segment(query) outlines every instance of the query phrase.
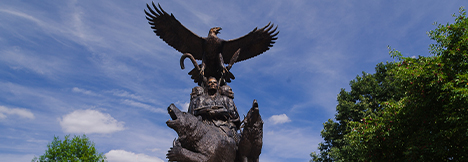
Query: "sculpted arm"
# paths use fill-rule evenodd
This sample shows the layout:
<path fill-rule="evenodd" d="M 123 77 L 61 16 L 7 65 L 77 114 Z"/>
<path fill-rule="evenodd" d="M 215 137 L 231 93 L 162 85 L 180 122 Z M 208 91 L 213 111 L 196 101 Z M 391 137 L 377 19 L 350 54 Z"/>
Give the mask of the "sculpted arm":
<path fill-rule="evenodd" d="M 227 99 L 227 106 L 229 114 L 229 119 L 230 117 L 231 122 L 235 124 L 237 130 L 241 129 L 240 128 L 241 123 L 240 121 L 240 117 L 239 117 L 237 109 L 232 99 L 228 98 L 230 99 Z"/>
<path fill-rule="evenodd" d="M 194 112 L 195 107 L 196 109 L 195 105 L 196 107 L 196 99 L 192 99 L 194 100 L 191 100 L 188 108 L 188 113 L 194 115 L 195 115 Z"/>

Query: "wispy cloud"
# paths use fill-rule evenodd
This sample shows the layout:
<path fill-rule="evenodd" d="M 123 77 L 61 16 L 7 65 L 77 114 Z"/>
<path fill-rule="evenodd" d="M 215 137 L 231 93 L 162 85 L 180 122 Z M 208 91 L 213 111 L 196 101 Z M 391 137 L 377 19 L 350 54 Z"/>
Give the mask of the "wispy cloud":
<path fill-rule="evenodd" d="M 95 96 L 99 96 L 99 94 L 97 94 L 89 90 L 81 89 L 83 88 L 73 87 L 72 90 L 72 92 L 81 93 L 86 95 Z"/>
<path fill-rule="evenodd" d="M 147 104 L 146 104 L 139 102 L 127 99 L 121 102 L 123 103 L 130 106 L 142 108 L 146 110 L 148 110 L 152 112 L 161 113 L 165 113 L 163 114 L 167 113 L 164 109 L 158 108 L 156 108 Z"/>
<path fill-rule="evenodd" d="M 77 110 L 69 114 L 65 115 L 61 118 L 59 120 L 60 125 L 65 133 L 81 133 L 92 134 L 94 133 L 107 134 L 119 131 L 124 130 L 124 122 L 118 121 L 108 114 L 102 113 L 98 111 L 89 109 L 87 110 Z"/>
<path fill-rule="evenodd" d="M 4 119 L 8 117 L 9 116 L 19 116 L 20 118 L 35 119 L 35 117 L 33 113 L 29 110 L 28 109 L 16 108 L 10 108 L 3 106 L 0 105 L 0 119 Z"/>
<path fill-rule="evenodd" d="M 185 110 L 188 105 L 190 90 L 195 85 L 187 74 L 189 69 L 181 70 L 178 64 L 181 54 L 156 36 L 148 24 L 143 11 L 151 1 L 91 1 L 65 0 L 61 1 L 0 1 L 0 98 L 0 120 L 8 122 L 0 125 L 0 139 L 0 146 L 4 146 L 10 152 L 30 154 L 41 154 L 53 134 L 70 133 L 90 133 L 101 151 L 135 157 L 156 156 L 162 160 L 177 134 L 164 124 L 168 117 L 165 107 L 172 103 Z M 259 101 L 265 121 L 262 161 L 308 161 L 310 152 L 314 151 L 321 140 L 320 131 L 322 124 L 335 113 L 336 97 L 341 88 L 349 88 L 348 82 L 363 71 L 372 73 L 376 63 L 388 60 L 387 44 L 411 56 L 427 53 L 428 40 L 425 32 L 435 27 L 429 25 L 435 21 L 444 23 L 452 20 L 451 15 L 466 1 L 458 0 L 447 2 L 408 2 L 394 3 L 379 1 L 348 2 L 338 3 L 323 1 L 231 1 L 207 0 L 202 2 L 162 0 L 161 5 L 167 12 L 172 13 L 185 26 L 200 36 L 206 36 L 210 27 L 221 26 L 223 30 L 219 37 L 225 39 L 234 39 L 246 34 L 256 26 L 262 27 L 270 21 L 279 26 L 279 39 L 269 51 L 253 59 L 235 64 L 232 70 L 237 79 L 230 83 L 236 94 L 235 102 L 240 114 L 245 114 L 255 98 Z M 26 161 L 28 156 L 0 154 L 0 161 Z M 6 145 L 1 141 L 7 141 L 15 145 Z M 22 122 L 15 122 L 16 118 L 23 118 Z"/>
<path fill-rule="evenodd" d="M 113 91 L 109 91 L 115 96 L 127 98 L 133 99 L 141 101 L 143 100 L 143 97 L 138 95 L 132 94 L 130 92 L 122 90 L 111 90 Z"/>
<path fill-rule="evenodd" d="M 11 68 L 17 70 L 26 70 L 35 72 L 42 75 L 54 75 L 54 73 L 60 72 L 64 70 L 64 64 L 63 64 L 65 60 L 54 57 L 46 57 L 48 56 L 39 57 L 37 53 L 32 51 L 25 50 L 20 47 L 14 47 L 5 49 L 1 51 L 2 55 L 0 61 L 7 65 Z"/>
<path fill-rule="evenodd" d="M 23 12 L 15 11 L 16 10 L 11 10 L 3 8 L 0 8 L 0 12 L 2 12 L 16 16 L 32 21 L 40 25 L 44 25 L 44 22 L 34 17 Z"/>

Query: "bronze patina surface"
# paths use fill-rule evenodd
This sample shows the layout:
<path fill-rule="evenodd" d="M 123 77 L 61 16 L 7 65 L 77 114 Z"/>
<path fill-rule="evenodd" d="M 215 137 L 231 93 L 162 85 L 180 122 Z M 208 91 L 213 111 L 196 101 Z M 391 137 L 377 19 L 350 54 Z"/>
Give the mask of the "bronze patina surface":
<path fill-rule="evenodd" d="M 234 103 L 234 93 L 228 84 L 236 77 L 229 71 L 234 63 L 252 58 L 263 53 L 273 46 L 278 34 L 277 27 L 273 29 L 274 25 L 270 23 L 261 29 L 256 28 L 248 34 L 236 39 L 224 40 L 217 37 L 220 32 L 221 27 L 215 27 L 210 29 L 207 37 L 201 37 L 195 34 L 182 25 L 173 15 L 166 12 L 159 6 L 152 3 L 152 7 L 147 4 L 148 13 L 145 9 L 146 17 L 154 32 L 158 36 L 169 45 L 181 52 L 180 67 L 184 69 L 183 59 L 189 58 L 195 68 L 188 73 L 198 86 L 194 87 L 190 95 L 190 104 L 187 112 L 181 112 L 173 103 L 167 109 L 171 119 L 166 122 L 167 126 L 175 130 L 178 135 L 167 154 L 168 161 L 189 162 L 258 162 L 262 147 L 263 129 L 263 121 L 260 114 L 257 101 L 255 99 L 246 117 L 241 121 L 236 107 Z M 201 65 L 197 64 L 196 60 L 202 60 Z"/>
<path fill-rule="evenodd" d="M 232 65 L 237 62 L 249 59 L 261 54 L 270 49 L 274 44 L 278 34 L 277 27 L 273 29 L 274 25 L 270 23 L 264 27 L 259 29 L 256 28 L 244 36 L 235 39 L 225 40 L 218 38 L 217 34 L 220 34 L 221 27 L 214 27 L 209 30 L 207 37 L 201 37 L 191 31 L 181 24 L 174 16 L 164 11 L 158 3 L 158 7 L 152 2 L 152 7 L 148 5 L 147 6 L 149 12 L 145 11 L 149 23 L 155 34 L 172 47 L 183 54 L 181 61 L 181 68 L 184 70 L 183 59 L 189 57 L 192 61 L 195 67 L 189 74 L 195 82 L 202 86 L 203 80 L 211 76 L 215 77 L 222 84 L 229 82 L 234 79 L 234 75 L 229 70 Z M 202 60 L 200 67 L 194 60 Z M 223 64 L 229 64 L 226 68 Z"/>

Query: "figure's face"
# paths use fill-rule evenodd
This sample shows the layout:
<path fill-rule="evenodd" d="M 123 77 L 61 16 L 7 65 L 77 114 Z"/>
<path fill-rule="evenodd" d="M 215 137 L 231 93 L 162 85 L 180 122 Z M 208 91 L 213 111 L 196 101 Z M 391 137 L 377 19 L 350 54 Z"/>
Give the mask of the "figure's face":
<path fill-rule="evenodd" d="M 199 96 L 203 93 L 203 88 L 201 87 L 196 87 L 192 89 L 192 93 L 190 94 L 192 99 Z"/>
<path fill-rule="evenodd" d="M 217 89 L 217 80 L 215 78 L 211 78 L 207 81 L 208 89 Z"/>
<path fill-rule="evenodd" d="M 234 98 L 234 94 L 230 86 L 223 86 L 222 89 L 224 94 L 231 98 Z"/>

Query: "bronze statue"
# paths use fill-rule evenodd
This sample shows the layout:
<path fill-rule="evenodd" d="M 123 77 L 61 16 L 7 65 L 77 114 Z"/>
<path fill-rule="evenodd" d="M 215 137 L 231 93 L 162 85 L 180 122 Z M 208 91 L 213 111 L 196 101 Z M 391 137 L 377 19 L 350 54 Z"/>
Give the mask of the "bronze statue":
<path fill-rule="evenodd" d="M 158 3 L 158 7 L 152 2 L 152 8 L 147 4 L 149 12 L 145 11 L 147 19 L 156 35 L 181 53 L 180 66 L 184 69 L 183 60 L 189 57 L 195 68 L 188 73 L 198 86 L 194 87 L 190 95 L 190 104 L 187 112 L 182 112 L 172 104 L 167 109 L 171 119 L 166 122 L 167 126 L 175 130 L 178 135 L 167 154 L 168 161 L 187 162 L 258 162 L 262 147 L 263 129 L 263 121 L 260 115 L 257 101 L 254 100 L 252 107 L 241 122 L 239 114 L 233 100 L 234 94 L 230 86 L 226 84 L 236 77 L 229 71 L 234 63 L 254 57 L 263 53 L 273 46 L 278 34 L 277 27 L 273 29 L 274 25 L 270 23 L 261 29 L 256 28 L 245 36 L 231 40 L 224 40 L 217 37 L 221 28 L 217 27 L 211 28 L 207 37 L 200 37 L 186 28 L 171 14 L 166 13 Z M 203 60 L 200 66 L 195 60 Z"/>
<path fill-rule="evenodd" d="M 244 128 L 242 132 L 242 137 L 238 144 L 237 161 L 248 162 L 259 162 L 259 156 L 261 152 L 263 142 L 262 137 L 263 139 L 263 121 L 259 113 L 258 104 L 256 100 L 254 100 L 252 107 L 247 114 L 242 123 L 243 123 L 242 128 Z"/>
<path fill-rule="evenodd" d="M 179 138 L 173 142 L 173 147 L 171 147 L 167 154 L 168 161 L 187 162 L 258 162 L 262 147 L 263 127 L 263 122 L 261 118 L 256 100 L 255 99 L 253 105 L 243 122 L 243 130 L 240 136 L 240 141 L 227 135 L 227 132 L 223 129 L 213 124 L 207 124 L 208 120 L 203 120 L 201 116 L 195 116 L 189 113 L 182 112 L 173 104 L 170 105 L 167 110 L 172 120 L 168 120 L 166 124 L 177 132 Z"/>
<path fill-rule="evenodd" d="M 274 25 L 270 23 L 261 29 L 256 28 L 248 34 L 236 39 L 228 40 L 224 40 L 217 37 L 222 27 L 214 27 L 210 29 L 207 37 L 200 37 L 185 27 L 171 14 L 170 15 L 163 10 L 158 3 L 159 9 L 153 2 L 152 5 L 156 12 L 147 4 L 147 7 L 150 13 L 145 10 L 147 17 L 146 17 L 154 32 L 163 40 L 178 51 L 184 54 L 181 58 L 181 68 L 184 69 L 182 60 L 188 56 L 192 61 L 195 67 L 189 74 L 196 83 L 203 85 L 204 80 L 210 76 L 212 76 L 223 83 L 225 82 L 229 82 L 236 77 L 229 71 L 231 66 L 236 62 L 242 61 L 259 55 L 268 50 L 274 44 L 279 32 L 276 32 L 277 27 L 272 30 Z M 198 66 L 195 60 L 202 60 L 201 68 Z M 230 64 L 226 68 L 224 64 Z"/>
<path fill-rule="evenodd" d="M 220 92 L 221 94 L 226 96 L 232 99 L 234 99 L 234 94 L 230 86 L 226 85 L 224 85 L 220 87 Z"/>
<path fill-rule="evenodd" d="M 237 156 L 237 145 L 240 140 L 239 134 L 237 132 L 240 127 L 240 119 L 238 115 L 237 110 L 232 99 L 219 93 L 219 89 L 217 81 L 214 77 L 210 77 L 207 81 L 203 93 L 201 93 L 201 87 L 196 87 L 192 89 L 191 98 L 188 113 L 183 113 L 173 105 L 168 108 L 168 112 L 173 120 L 167 121 L 167 125 L 172 128 L 178 133 L 179 137 L 174 143 L 172 148 L 168 151 L 167 158 L 171 161 L 191 161 L 195 162 L 210 161 L 216 162 L 219 161 L 229 161 L 233 162 Z"/>
<path fill-rule="evenodd" d="M 213 77 L 210 77 L 207 82 L 205 87 L 206 87 L 205 93 L 200 96 L 196 98 L 190 103 L 189 108 L 189 113 L 191 113 L 195 116 L 201 116 L 203 121 L 209 124 L 212 124 L 216 126 L 221 128 L 228 136 L 233 138 L 238 139 L 237 132 L 240 126 L 240 119 L 238 114 L 237 109 L 232 99 L 219 93 L 219 89 L 217 80 Z"/>
<path fill-rule="evenodd" d="M 202 120 L 200 116 L 196 117 L 191 114 L 180 111 L 180 110 L 172 104 L 168 108 L 168 112 L 170 115 L 172 120 L 168 120 L 166 123 L 168 126 L 176 131 L 179 137 L 178 139 L 174 141 L 173 146 L 167 153 L 167 157 L 169 161 L 186 162 L 234 162 L 237 155 L 237 142 L 232 138 L 225 135 L 225 132 L 214 125 L 206 124 Z"/>

